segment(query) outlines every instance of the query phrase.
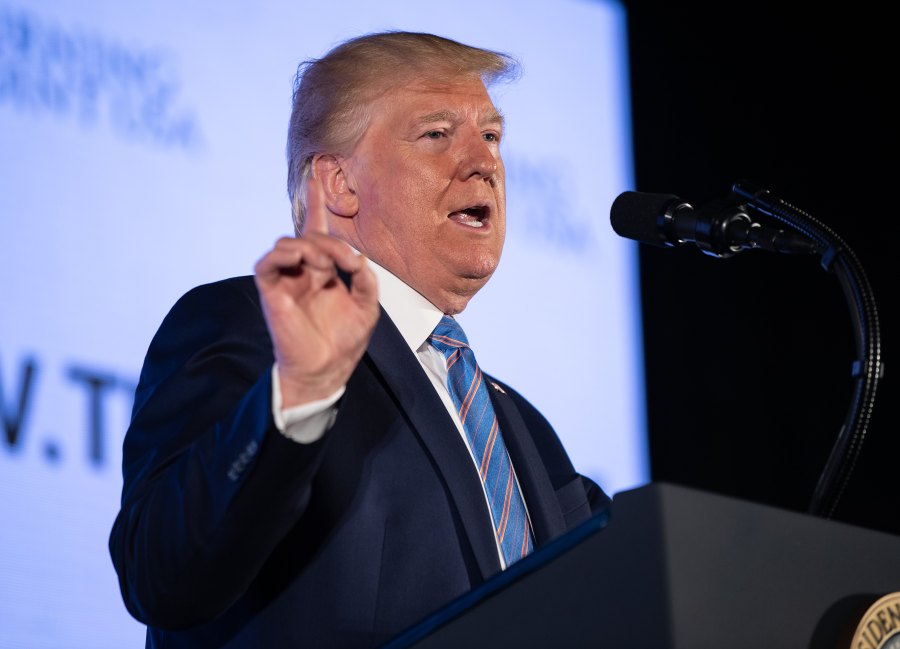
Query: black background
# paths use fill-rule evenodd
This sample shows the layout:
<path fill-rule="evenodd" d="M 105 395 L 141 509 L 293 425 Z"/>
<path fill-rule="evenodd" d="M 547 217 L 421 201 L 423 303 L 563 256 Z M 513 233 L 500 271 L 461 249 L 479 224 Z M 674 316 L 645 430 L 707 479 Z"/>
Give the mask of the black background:
<path fill-rule="evenodd" d="M 645 3 L 627 1 L 637 191 L 674 193 L 697 207 L 726 195 L 736 180 L 749 179 L 829 226 L 855 251 L 875 292 L 880 318 L 886 375 L 879 385 L 875 410 L 861 455 L 834 519 L 900 534 L 900 458 L 897 368 L 896 264 L 898 179 L 898 109 L 893 99 L 900 76 L 893 20 L 861 3 L 802 5 Z M 816 258 L 748 251 L 724 260 L 707 256 L 691 245 L 668 249 L 640 246 L 652 478 L 798 511 L 807 510 L 818 478 L 850 406 L 855 348 L 849 308 L 835 276 L 821 268 Z"/>

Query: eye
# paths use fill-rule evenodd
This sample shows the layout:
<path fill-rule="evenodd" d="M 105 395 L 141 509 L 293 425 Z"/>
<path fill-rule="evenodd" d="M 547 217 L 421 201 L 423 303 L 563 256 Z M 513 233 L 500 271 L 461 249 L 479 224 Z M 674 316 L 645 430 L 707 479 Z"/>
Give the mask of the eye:
<path fill-rule="evenodd" d="M 493 132 L 488 132 L 483 134 L 483 139 L 488 142 L 497 143 L 500 139 L 500 134 Z"/>
<path fill-rule="evenodd" d="M 428 139 L 436 140 L 445 136 L 444 132 L 437 130 L 432 130 L 427 132 L 422 136 Z"/>

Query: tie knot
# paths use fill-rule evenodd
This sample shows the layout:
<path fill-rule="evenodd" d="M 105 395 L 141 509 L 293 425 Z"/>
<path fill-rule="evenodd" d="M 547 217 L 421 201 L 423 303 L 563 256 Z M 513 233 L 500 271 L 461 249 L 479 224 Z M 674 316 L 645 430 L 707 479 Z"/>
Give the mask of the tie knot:
<path fill-rule="evenodd" d="M 452 316 L 444 315 L 429 338 L 430 343 L 434 346 L 446 356 L 460 349 L 468 348 L 468 341 L 466 336 L 458 322 Z"/>

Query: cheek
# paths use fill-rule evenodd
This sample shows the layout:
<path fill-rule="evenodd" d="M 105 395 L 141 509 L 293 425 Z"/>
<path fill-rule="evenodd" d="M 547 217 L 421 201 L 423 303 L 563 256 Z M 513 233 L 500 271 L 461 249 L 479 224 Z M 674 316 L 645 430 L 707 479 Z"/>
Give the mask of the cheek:
<path fill-rule="evenodd" d="M 495 188 L 495 192 L 496 200 L 499 216 L 498 222 L 501 227 L 505 229 L 506 213 L 505 190 L 505 186 L 504 179 L 501 178 Z"/>
<path fill-rule="evenodd" d="M 407 211 L 405 216 L 421 224 L 430 221 L 438 210 L 446 183 L 442 183 L 440 175 L 425 165 L 421 164 L 416 166 L 398 170 L 394 187 L 397 196 L 403 204 Z"/>
<path fill-rule="evenodd" d="M 416 248 L 434 237 L 434 224 L 431 217 L 434 209 L 429 203 L 428 197 L 429 193 L 418 176 L 407 173 L 385 178 L 385 182 L 375 189 L 378 195 L 378 212 L 379 218 L 391 238 L 405 248 Z"/>

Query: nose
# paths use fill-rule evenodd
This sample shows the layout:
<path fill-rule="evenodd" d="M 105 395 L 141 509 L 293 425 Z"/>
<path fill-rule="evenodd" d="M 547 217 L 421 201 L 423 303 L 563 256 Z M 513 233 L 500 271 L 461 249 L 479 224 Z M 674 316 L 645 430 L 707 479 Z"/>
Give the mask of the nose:
<path fill-rule="evenodd" d="M 485 140 L 481 133 L 468 139 L 461 158 L 459 168 L 461 179 L 467 180 L 473 177 L 494 180 L 500 168 L 500 154 L 496 144 L 492 144 Z"/>

